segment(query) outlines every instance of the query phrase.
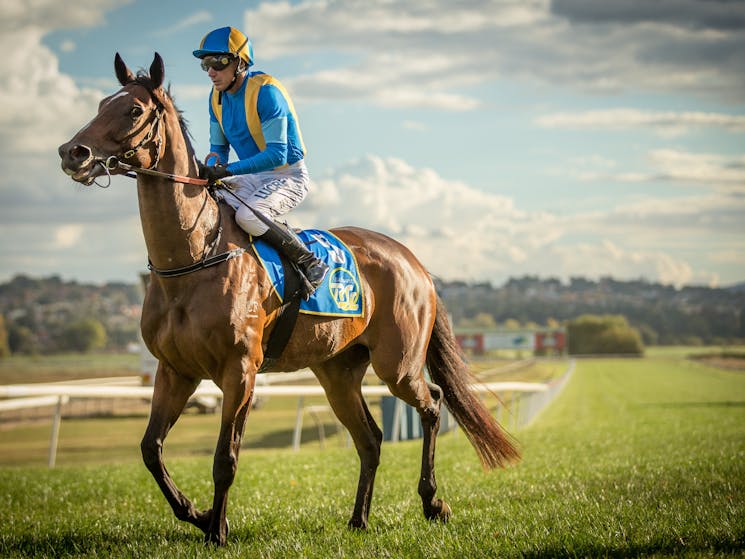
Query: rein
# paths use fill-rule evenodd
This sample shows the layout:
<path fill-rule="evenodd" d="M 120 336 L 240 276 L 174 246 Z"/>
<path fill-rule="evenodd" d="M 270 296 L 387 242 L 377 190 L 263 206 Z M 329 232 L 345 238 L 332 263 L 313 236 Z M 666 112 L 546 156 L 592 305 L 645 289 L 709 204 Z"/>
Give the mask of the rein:
<path fill-rule="evenodd" d="M 142 174 L 164 178 L 178 182 L 201 186 L 208 186 L 209 180 L 178 175 L 150 168 L 139 167 L 121 162 L 117 156 L 111 156 L 106 159 L 97 161 L 106 171 L 109 178 L 109 184 L 104 186 L 96 183 L 98 187 L 107 188 L 110 184 L 111 172 L 118 168 L 127 171 L 124 175 L 135 179 L 137 174 Z"/>

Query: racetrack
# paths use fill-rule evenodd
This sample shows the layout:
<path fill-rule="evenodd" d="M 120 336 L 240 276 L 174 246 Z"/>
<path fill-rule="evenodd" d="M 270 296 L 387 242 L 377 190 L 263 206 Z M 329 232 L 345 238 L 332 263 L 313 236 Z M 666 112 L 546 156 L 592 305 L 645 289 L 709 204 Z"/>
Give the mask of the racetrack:
<path fill-rule="evenodd" d="M 525 456 L 520 466 L 485 475 L 463 435 L 445 435 L 438 444 L 437 469 L 440 492 L 455 512 L 449 525 L 431 525 L 423 520 L 416 491 L 420 446 L 417 441 L 384 446 L 368 533 L 349 532 L 344 526 L 351 510 L 358 465 L 353 450 L 334 446 L 323 451 L 309 446 L 297 453 L 286 450 L 252 450 L 242 455 L 229 509 L 232 530 L 228 547 L 218 552 L 202 548 L 200 533 L 175 519 L 145 468 L 135 461 L 86 467 L 82 466 L 4 468 L 0 470 L 0 512 L 4 528 L 0 535 L 1 556 L 224 557 L 377 557 L 712 556 L 742 556 L 745 547 L 745 375 L 674 357 L 655 359 L 593 359 L 580 361 L 568 387 L 534 425 L 517 433 Z M 185 491 L 204 507 L 211 493 L 210 456 L 169 459 L 169 469 Z"/>

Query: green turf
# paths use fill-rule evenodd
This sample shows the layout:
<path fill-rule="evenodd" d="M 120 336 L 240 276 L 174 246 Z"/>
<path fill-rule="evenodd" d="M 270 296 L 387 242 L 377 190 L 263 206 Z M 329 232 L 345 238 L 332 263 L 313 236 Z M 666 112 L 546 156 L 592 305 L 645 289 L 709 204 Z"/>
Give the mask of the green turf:
<path fill-rule="evenodd" d="M 84 466 L 0 468 L 0 555 L 4 557 L 603 557 L 708 557 L 745 555 L 745 375 L 665 355 L 658 358 L 581 360 L 566 390 L 533 425 L 517 434 L 525 456 L 520 466 L 484 475 L 463 434 L 442 436 L 438 442 L 437 469 L 440 492 L 455 512 L 448 526 L 425 522 L 416 492 L 420 447 L 419 441 L 384 445 L 368 532 L 358 533 L 344 528 L 352 507 L 358 464 L 354 451 L 330 444 L 324 452 L 309 444 L 298 454 L 286 449 L 249 449 L 242 456 L 228 511 L 232 529 L 227 548 L 218 550 L 203 548 L 199 531 L 176 520 L 144 467 L 134 460 Z M 183 489 L 203 508 L 211 496 L 210 456 L 176 456 L 168 461 L 169 469 Z"/>
<path fill-rule="evenodd" d="M 70 353 L 66 354 L 35 356 L 13 356 L 0 359 L 0 384 L 18 384 L 42 382 L 51 382 L 103 377 L 136 375 L 140 375 L 140 355 L 133 353 L 90 353 L 82 354 Z"/>

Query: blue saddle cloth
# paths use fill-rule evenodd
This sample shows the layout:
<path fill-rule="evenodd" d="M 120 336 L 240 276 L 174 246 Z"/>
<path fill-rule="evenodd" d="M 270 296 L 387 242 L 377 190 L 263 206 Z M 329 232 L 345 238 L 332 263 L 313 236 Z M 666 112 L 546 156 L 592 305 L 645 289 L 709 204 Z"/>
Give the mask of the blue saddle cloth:
<path fill-rule="evenodd" d="M 309 300 L 301 300 L 300 313 L 330 316 L 356 317 L 364 315 L 364 302 L 356 260 L 348 247 L 339 239 L 328 231 L 311 229 L 302 231 L 298 235 L 309 249 L 329 266 L 329 271 L 324 281 L 314 293 Z M 285 281 L 282 264 L 277 250 L 261 239 L 254 239 L 252 244 L 253 250 L 267 272 L 279 299 L 283 299 Z"/>

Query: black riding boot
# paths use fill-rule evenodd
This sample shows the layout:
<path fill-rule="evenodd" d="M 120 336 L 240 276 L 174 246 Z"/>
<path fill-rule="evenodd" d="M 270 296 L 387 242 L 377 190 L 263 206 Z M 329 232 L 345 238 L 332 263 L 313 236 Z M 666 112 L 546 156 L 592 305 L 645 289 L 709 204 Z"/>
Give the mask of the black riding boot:
<path fill-rule="evenodd" d="M 328 266 L 314 255 L 293 232 L 288 229 L 282 224 L 275 222 L 271 224 L 266 223 L 270 228 L 259 237 L 268 242 L 295 264 L 302 274 L 304 297 L 308 299 L 322 283 L 328 271 Z"/>

